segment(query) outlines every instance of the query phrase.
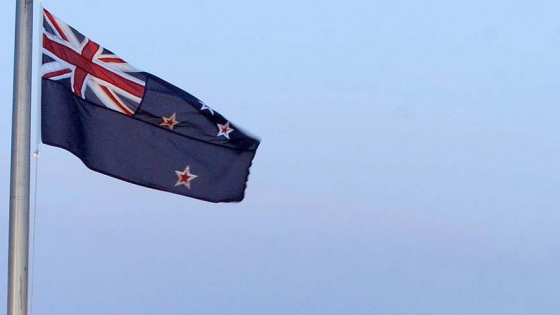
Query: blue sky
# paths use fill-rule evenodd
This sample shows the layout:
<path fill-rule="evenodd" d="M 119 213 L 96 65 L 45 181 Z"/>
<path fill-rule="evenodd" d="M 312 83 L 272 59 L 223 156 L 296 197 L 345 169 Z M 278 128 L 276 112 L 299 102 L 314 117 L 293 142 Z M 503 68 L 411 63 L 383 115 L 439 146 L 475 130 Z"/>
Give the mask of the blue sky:
<path fill-rule="evenodd" d="M 90 171 L 67 151 L 42 145 L 39 170 L 33 314 L 557 314 L 559 309 L 560 273 L 560 194 L 559 58 L 560 40 L 559 3 L 554 1 L 356 1 L 286 1 L 271 3 L 259 1 L 98 1 L 44 2 L 50 12 L 137 67 L 161 77 L 199 97 L 223 115 L 263 139 L 253 165 L 245 200 L 238 204 L 212 204 L 131 185 Z M 0 59 L 0 118 L 0 193 L 5 206 L 0 213 L 0 268 L 7 270 L 9 172 L 12 90 L 14 3 L 6 3 L 0 14 L 0 39 L 5 48 Z M 0 295 L 6 296 L 7 271 L 0 273 Z"/>

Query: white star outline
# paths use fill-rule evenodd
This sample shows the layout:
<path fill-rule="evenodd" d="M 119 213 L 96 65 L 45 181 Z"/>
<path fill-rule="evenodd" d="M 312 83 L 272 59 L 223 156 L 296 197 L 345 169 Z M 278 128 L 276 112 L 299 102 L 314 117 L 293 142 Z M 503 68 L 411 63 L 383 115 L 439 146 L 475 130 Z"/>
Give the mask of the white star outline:
<path fill-rule="evenodd" d="M 219 124 L 217 124 L 219 130 L 218 137 L 223 135 L 225 137 L 228 139 L 231 137 L 228 135 L 236 129 L 231 128 L 229 122 L 225 122 L 227 123 L 223 125 Z"/>
<path fill-rule="evenodd" d="M 165 126 L 169 127 L 169 129 L 173 130 L 173 127 L 178 124 L 180 123 L 180 122 L 176 120 L 176 113 L 174 113 L 169 117 L 165 117 L 163 116 L 161 117 L 163 121 L 164 122 L 160 123 L 160 126 Z"/>
<path fill-rule="evenodd" d="M 191 181 L 197 178 L 198 176 L 194 174 L 190 173 L 190 166 L 186 166 L 185 170 L 183 172 L 176 170 L 175 171 L 178 177 L 178 179 L 174 186 L 178 186 L 183 185 L 190 190 L 191 186 Z"/>
<path fill-rule="evenodd" d="M 214 114 L 214 113 L 213 109 L 208 106 L 203 102 L 199 100 L 199 102 L 202 106 L 200 110 L 202 111 L 204 110 L 208 110 L 213 116 Z"/>

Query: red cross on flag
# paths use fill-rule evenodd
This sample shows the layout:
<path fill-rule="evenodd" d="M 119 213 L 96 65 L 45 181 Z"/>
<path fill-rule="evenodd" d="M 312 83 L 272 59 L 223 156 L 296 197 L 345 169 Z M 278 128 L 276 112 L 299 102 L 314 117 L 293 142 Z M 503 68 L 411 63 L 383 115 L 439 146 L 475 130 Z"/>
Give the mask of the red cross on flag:
<path fill-rule="evenodd" d="M 133 115 L 143 96 L 145 87 L 145 79 L 139 71 L 115 55 L 76 31 L 44 9 L 44 24 L 46 32 L 43 32 L 43 55 L 51 60 L 43 60 L 42 71 L 43 77 L 53 80 L 58 80 L 70 78 L 72 91 L 79 97 L 110 108 L 128 115 Z"/>

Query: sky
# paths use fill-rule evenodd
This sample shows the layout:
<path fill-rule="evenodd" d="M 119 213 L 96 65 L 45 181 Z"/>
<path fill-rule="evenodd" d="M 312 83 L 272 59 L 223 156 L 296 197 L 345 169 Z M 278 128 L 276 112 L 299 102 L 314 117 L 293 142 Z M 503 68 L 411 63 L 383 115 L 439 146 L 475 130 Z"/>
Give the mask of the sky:
<path fill-rule="evenodd" d="M 251 169 L 245 200 L 236 204 L 214 204 L 137 186 L 90 171 L 75 157 L 62 149 L 41 145 L 38 172 L 33 269 L 33 314 L 388 314 L 558 314 L 560 285 L 560 135 L 560 75 L 560 26 L 558 1 L 417 1 L 407 0 L 385 1 L 170 1 L 62 1 L 44 0 L 45 7 L 56 16 L 137 67 L 185 89 L 262 140 Z M 15 1 L 8 1 L 0 12 L 0 67 L 0 200 L 0 270 L 0 296 L 6 296 L 10 149 Z M 6 308 L 6 298 L 0 298 L 0 310 Z"/>

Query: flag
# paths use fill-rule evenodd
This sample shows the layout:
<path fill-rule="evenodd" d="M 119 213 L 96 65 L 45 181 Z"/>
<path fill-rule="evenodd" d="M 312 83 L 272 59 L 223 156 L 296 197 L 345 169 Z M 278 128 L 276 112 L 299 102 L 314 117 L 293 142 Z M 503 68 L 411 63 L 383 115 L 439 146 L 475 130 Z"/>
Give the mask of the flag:
<path fill-rule="evenodd" d="M 43 10 L 42 54 L 41 127 L 43 143 L 65 149 L 79 158 L 90 169 L 125 181 L 143 186 L 212 202 L 237 202 L 243 199 L 250 167 L 258 146 L 259 142 L 196 97 L 149 73 L 138 70 L 111 52 L 83 35 L 47 11 Z"/>

